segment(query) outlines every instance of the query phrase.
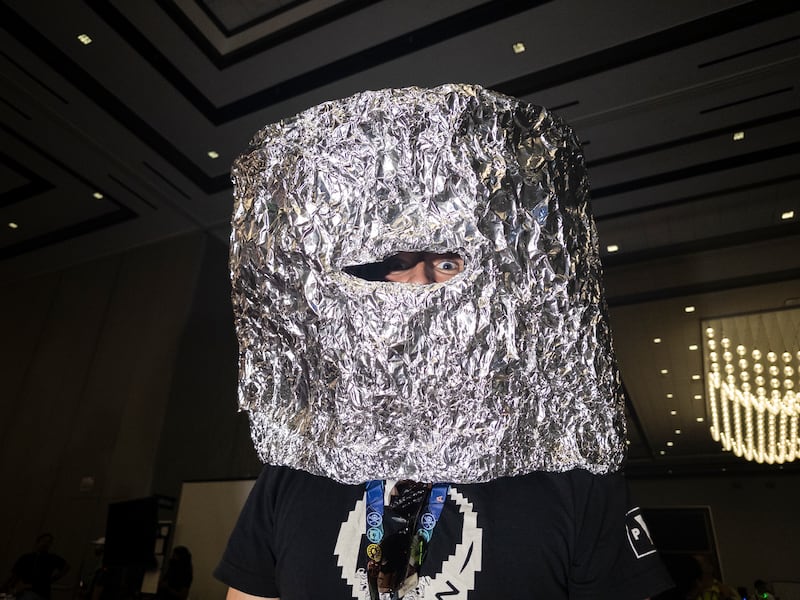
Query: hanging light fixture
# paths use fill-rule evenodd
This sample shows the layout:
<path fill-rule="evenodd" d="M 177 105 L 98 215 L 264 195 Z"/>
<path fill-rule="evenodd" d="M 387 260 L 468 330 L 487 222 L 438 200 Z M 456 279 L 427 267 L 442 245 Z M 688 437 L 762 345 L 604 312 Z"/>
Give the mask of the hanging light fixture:
<path fill-rule="evenodd" d="M 800 441 L 798 429 L 800 418 L 800 396 L 797 392 L 800 357 L 798 342 L 800 335 L 800 310 L 792 309 L 708 320 L 703 322 L 706 338 L 704 358 L 707 380 L 708 415 L 711 421 L 710 430 L 712 438 L 737 456 L 760 463 L 779 464 L 800 459 Z"/>

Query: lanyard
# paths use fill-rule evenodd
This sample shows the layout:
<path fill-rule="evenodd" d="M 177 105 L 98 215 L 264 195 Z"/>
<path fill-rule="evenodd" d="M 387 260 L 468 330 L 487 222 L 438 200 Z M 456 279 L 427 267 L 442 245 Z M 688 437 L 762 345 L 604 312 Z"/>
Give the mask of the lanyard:
<path fill-rule="evenodd" d="M 383 518 L 384 514 L 384 482 L 380 480 L 372 480 L 366 483 L 366 536 L 369 542 L 366 551 L 369 560 L 368 567 L 368 577 L 371 598 L 378 599 L 377 577 L 381 567 L 382 551 L 381 543 L 384 536 Z M 410 552 L 412 560 L 410 566 L 414 568 L 414 573 L 418 570 L 424 558 L 424 552 L 442 512 L 448 491 L 449 485 L 442 483 L 432 485 L 427 505 L 416 521 L 412 526 L 417 526 L 416 535 L 412 536 Z"/>
<path fill-rule="evenodd" d="M 434 528 L 440 517 L 448 490 L 448 484 L 438 483 L 433 485 L 430 495 L 428 504 L 426 508 L 426 512 L 421 515 L 419 521 L 420 526 L 417 533 L 429 543 Z"/>

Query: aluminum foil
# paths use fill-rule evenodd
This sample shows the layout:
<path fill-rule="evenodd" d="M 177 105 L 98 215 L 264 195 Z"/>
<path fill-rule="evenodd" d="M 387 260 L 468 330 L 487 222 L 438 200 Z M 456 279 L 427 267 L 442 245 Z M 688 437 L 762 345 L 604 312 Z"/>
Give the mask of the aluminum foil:
<path fill-rule="evenodd" d="M 233 301 L 240 344 L 239 406 L 249 412 L 253 441 L 263 462 L 289 466 L 351 484 L 377 478 L 469 483 L 541 470 L 558 471 L 582 468 L 598 474 L 618 470 L 624 457 L 623 404 L 603 295 L 595 229 L 588 203 L 588 186 L 581 148 L 571 130 L 549 111 L 473 85 L 447 85 L 432 89 L 411 88 L 370 91 L 320 105 L 257 132 L 247 153 L 234 163 L 235 205 L 231 246 Z M 465 259 L 465 270 L 445 283 L 425 285 L 364 280 L 345 271 L 350 266 L 377 263 L 400 251 L 453 252 Z"/>

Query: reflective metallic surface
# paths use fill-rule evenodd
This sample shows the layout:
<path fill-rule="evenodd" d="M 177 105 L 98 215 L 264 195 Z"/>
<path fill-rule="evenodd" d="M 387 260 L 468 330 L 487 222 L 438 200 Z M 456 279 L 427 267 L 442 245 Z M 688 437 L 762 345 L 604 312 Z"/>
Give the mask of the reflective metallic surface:
<path fill-rule="evenodd" d="M 231 246 L 233 298 L 240 344 L 240 406 L 250 414 L 253 440 L 263 461 L 297 468 L 353 484 L 375 478 L 408 478 L 424 481 L 476 482 L 538 470 L 562 471 L 580 467 L 599 474 L 618 469 L 624 457 L 624 423 L 619 381 L 604 304 L 595 228 L 588 206 L 588 186 L 581 149 L 570 129 L 548 111 L 475 86 L 450 85 L 430 90 L 414 88 L 368 92 L 318 106 L 260 131 L 233 169 L 236 199 Z M 424 285 L 365 280 L 345 272 L 343 268 L 379 262 L 401 251 L 455 253 L 465 260 L 465 270 L 446 282 Z"/>

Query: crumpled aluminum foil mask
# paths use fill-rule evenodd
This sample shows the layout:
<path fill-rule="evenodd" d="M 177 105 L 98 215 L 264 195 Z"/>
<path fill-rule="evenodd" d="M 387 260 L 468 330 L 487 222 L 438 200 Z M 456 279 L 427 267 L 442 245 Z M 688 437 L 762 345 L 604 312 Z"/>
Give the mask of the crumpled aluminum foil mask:
<path fill-rule="evenodd" d="M 469 483 L 541 470 L 560 471 L 581 468 L 600 474 L 618 469 L 625 455 L 623 405 L 601 283 L 601 270 L 581 148 L 571 130 L 549 111 L 473 85 L 447 85 L 433 89 L 410 88 L 370 91 L 320 105 L 261 130 L 232 168 L 236 198 L 231 245 L 233 300 L 240 346 L 240 406 L 250 414 L 252 437 L 261 459 L 268 464 L 286 465 L 350 484 L 378 478 Z M 465 270 L 446 282 L 426 285 L 364 280 L 352 266 L 378 263 L 400 251 L 456 253 L 465 260 Z"/>

